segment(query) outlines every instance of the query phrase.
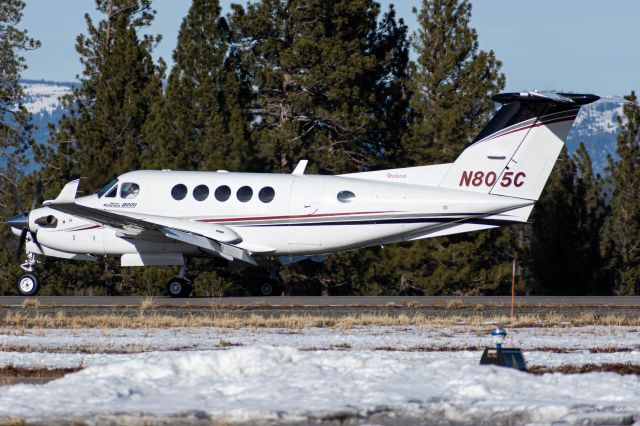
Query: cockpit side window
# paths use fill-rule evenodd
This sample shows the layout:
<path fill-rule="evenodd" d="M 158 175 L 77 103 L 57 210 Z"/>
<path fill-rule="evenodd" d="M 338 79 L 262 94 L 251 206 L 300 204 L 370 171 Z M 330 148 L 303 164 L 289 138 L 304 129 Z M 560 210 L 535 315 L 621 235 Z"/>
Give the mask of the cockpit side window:
<path fill-rule="evenodd" d="M 116 186 L 118 182 L 118 178 L 112 180 L 96 192 L 96 194 L 98 198 L 102 198 L 107 192 L 111 193 L 109 190 Z"/>
<path fill-rule="evenodd" d="M 132 199 L 137 197 L 139 193 L 140 189 L 139 185 L 135 183 L 126 182 L 121 185 L 120 190 L 120 194 L 121 198 L 126 199 Z"/>

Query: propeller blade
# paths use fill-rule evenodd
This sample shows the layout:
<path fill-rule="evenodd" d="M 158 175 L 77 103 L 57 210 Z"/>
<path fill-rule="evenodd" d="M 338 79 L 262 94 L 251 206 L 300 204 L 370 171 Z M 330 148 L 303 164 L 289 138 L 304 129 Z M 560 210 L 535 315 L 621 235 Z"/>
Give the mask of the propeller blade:
<path fill-rule="evenodd" d="M 13 181 L 11 184 L 14 201 L 18 210 L 18 212 L 23 212 L 24 210 L 23 211 L 21 200 L 17 186 Z"/>
<path fill-rule="evenodd" d="M 22 252 L 24 248 L 25 243 L 27 234 L 28 232 L 28 228 L 24 228 L 22 231 L 20 236 L 18 248 L 16 252 L 16 259 L 19 261 L 21 257 Z"/>
<path fill-rule="evenodd" d="M 34 191 L 34 196 L 31 207 L 31 210 L 34 210 L 37 206 L 39 200 L 41 196 L 42 188 L 42 183 L 39 179 L 36 183 Z"/>

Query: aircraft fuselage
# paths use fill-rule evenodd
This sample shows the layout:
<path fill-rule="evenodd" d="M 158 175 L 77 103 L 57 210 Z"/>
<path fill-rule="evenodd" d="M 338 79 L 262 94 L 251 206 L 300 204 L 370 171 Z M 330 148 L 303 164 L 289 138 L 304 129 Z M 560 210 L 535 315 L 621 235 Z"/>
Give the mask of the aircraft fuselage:
<path fill-rule="evenodd" d="M 492 227 L 486 217 L 489 213 L 505 211 L 529 204 L 528 200 L 523 200 L 422 185 L 372 181 L 340 176 L 212 172 L 137 171 L 120 175 L 114 197 L 91 195 L 76 198 L 74 203 L 110 212 L 172 218 L 185 223 L 184 229 L 188 231 L 191 223 L 218 224 L 234 230 L 242 239 L 236 246 L 258 255 L 262 253 L 270 256 L 311 255 L 414 239 L 426 234 L 470 223 Z M 99 255 L 119 255 L 137 253 L 170 253 L 198 254 L 199 248 L 179 242 L 127 238 L 118 231 L 72 215 L 45 207 L 30 212 L 30 228 L 37 228 L 38 244 L 63 252 Z M 48 214 L 57 218 L 56 227 L 40 227 L 33 221 Z M 127 184 L 138 184 L 139 191 L 134 198 L 122 198 L 122 187 Z"/>

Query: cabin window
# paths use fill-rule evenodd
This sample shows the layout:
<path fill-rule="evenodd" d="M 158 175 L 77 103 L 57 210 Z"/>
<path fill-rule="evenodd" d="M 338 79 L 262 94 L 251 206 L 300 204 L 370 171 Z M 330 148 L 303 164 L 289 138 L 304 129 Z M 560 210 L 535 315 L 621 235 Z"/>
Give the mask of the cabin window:
<path fill-rule="evenodd" d="M 135 183 L 126 182 L 121 184 L 120 191 L 120 197 L 124 199 L 132 199 L 137 197 L 139 193 L 140 189 L 139 185 Z"/>
<path fill-rule="evenodd" d="M 193 197 L 198 201 L 203 201 L 207 199 L 209 194 L 209 188 L 205 185 L 199 185 L 194 188 L 193 193 Z"/>
<path fill-rule="evenodd" d="M 231 189 L 226 185 L 222 185 L 217 188 L 214 193 L 215 198 L 219 201 L 222 202 L 226 201 L 230 198 L 231 194 Z"/>
<path fill-rule="evenodd" d="M 268 203 L 272 201 L 273 200 L 275 196 L 275 192 L 273 188 L 266 186 L 268 187 L 264 187 L 260 190 L 258 195 L 260 200 L 264 203 Z"/>
<path fill-rule="evenodd" d="M 244 186 L 240 188 L 239 188 L 236 194 L 237 198 L 240 202 L 247 202 L 251 199 L 253 194 L 253 190 L 248 186 Z"/>
<path fill-rule="evenodd" d="M 171 196 L 176 200 L 181 200 L 185 198 L 187 194 L 187 187 L 183 184 L 177 184 L 172 188 L 171 192 Z"/>
<path fill-rule="evenodd" d="M 337 195 L 337 199 L 341 202 L 345 203 L 349 203 L 353 201 L 355 199 L 355 195 L 353 192 L 349 191 L 340 191 Z"/>

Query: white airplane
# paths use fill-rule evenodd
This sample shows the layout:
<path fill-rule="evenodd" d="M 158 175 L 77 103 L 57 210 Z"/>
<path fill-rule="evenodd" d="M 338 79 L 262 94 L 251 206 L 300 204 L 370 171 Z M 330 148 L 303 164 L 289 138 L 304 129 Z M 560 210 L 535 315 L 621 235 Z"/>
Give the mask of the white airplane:
<path fill-rule="evenodd" d="M 194 289 L 187 272 L 188 257 L 216 256 L 232 262 L 271 267 L 271 275 L 261 286 L 262 295 L 271 295 L 276 284 L 278 266 L 306 259 L 321 260 L 323 255 L 340 251 L 486 229 L 508 224 L 526 222 L 541 193 L 581 106 L 599 100 L 596 95 L 525 92 L 500 94 L 492 98 L 503 106 L 453 163 L 328 176 L 303 174 L 307 161 L 302 160 L 291 174 L 277 174 L 152 170 L 134 171 L 123 174 L 92 195 L 76 197 L 79 180 L 67 183 L 55 200 L 44 201 L 44 206 L 6 220 L 28 255 L 16 287 L 21 295 L 31 296 L 38 292 L 40 284 L 34 271 L 39 255 L 94 262 L 101 256 L 120 256 L 121 266 L 180 265 L 180 273 L 166 284 L 171 297 L 188 297 Z"/>

